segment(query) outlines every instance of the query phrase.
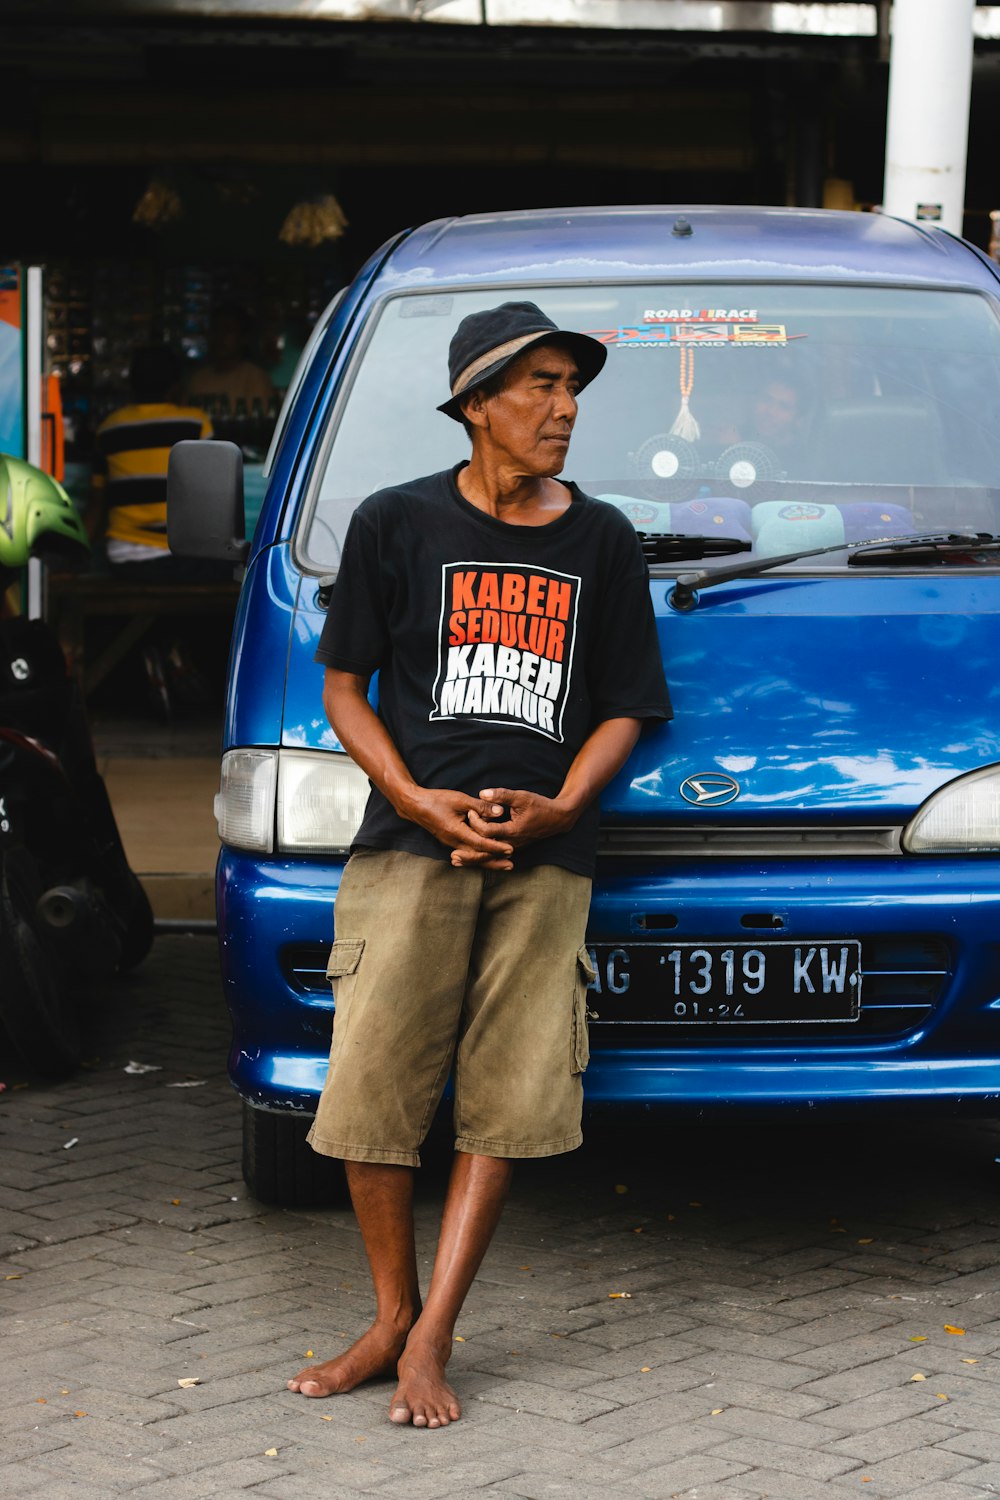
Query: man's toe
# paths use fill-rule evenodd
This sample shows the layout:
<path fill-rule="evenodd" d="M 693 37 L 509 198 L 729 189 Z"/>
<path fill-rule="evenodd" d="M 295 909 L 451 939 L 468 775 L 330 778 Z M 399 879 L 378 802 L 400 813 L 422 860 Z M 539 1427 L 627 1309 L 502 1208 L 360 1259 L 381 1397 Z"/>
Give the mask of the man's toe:
<path fill-rule="evenodd" d="M 394 1402 L 390 1408 L 389 1417 L 392 1422 L 399 1424 L 405 1424 L 413 1421 L 416 1426 L 416 1418 L 407 1403 L 401 1402 Z"/>

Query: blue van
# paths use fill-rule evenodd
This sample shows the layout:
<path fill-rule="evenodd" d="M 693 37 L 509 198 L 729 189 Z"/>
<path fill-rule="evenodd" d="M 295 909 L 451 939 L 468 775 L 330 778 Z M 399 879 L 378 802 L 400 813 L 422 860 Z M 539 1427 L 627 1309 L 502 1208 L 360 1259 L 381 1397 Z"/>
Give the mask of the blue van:
<path fill-rule="evenodd" d="M 297 372 L 270 456 L 268 486 L 252 543 L 243 542 L 238 450 L 222 444 L 181 444 L 172 461 L 171 543 L 176 550 L 246 562 L 233 642 L 219 799 L 218 915 L 225 989 L 233 1020 L 230 1076 L 244 1103 L 246 1181 L 261 1199 L 297 1203 L 329 1188 L 302 1138 L 325 1076 L 333 1007 L 326 971 L 333 901 L 368 789 L 324 718 L 315 650 L 351 511 L 372 490 L 461 462 L 468 449 L 461 428 L 438 413 L 452 332 L 465 314 L 517 296 L 608 344 L 606 371 L 584 395 L 565 475 L 625 512 L 642 536 L 676 719 L 647 732 L 602 799 L 602 835 L 590 924 L 592 1059 L 585 1083 L 589 1105 L 807 1108 L 824 1104 L 940 1104 L 991 1113 L 1000 1094 L 1000 519 L 1000 269 L 973 246 L 936 229 L 875 215 L 762 209 L 624 207 L 480 215 L 428 224 L 383 246 L 321 318 Z"/>

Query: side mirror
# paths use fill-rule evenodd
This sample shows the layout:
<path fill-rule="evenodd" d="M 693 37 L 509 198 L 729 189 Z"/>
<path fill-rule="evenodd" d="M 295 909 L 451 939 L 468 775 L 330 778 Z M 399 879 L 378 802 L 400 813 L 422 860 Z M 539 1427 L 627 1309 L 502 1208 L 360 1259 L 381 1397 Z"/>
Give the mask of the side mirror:
<path fill-rule="evenodd" d="M 244 562 L 250 550 L 245 535 L 242 450 L 234 443 L 211 440 L 185 440 L 174 444 L 169 454 L 167 492 L 167 515 L 168 541 L 171 552 L 181 557 L 214 559 L 238 564 Z"/>

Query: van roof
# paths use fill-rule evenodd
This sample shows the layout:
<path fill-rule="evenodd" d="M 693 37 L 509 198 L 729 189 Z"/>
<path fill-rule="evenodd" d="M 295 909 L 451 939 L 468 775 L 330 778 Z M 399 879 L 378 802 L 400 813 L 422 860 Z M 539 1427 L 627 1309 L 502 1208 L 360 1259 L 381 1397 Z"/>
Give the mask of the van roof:
<path fill-rule="evenodd" d="M 996 289 L 997 271 L 973 246 L 931 225 L 915 224 L 881 214 L 804 209 L 664 205 L 572 208 L 488 213 L 437 220 L 416 229 L 398 244 L 379 274 L 379 290 L 424 289 L 434 286 L 584 282 L 593 280 L 682 281 L 814 280 L 942 283 Z M 673 232 L 679 218 L 690 224 L 691 234 Z"/>

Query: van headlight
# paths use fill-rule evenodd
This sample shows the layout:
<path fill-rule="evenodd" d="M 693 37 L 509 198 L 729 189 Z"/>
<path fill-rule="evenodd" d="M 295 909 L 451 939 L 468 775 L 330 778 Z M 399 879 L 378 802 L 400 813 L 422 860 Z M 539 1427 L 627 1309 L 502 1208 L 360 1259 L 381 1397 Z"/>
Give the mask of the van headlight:
<path fill-rule="evenodd" d="M 369 793 L 368 777 L 343 753 L 289 750 L 237 749 L 223 755 L 220 791 L 214 802 L 220 840 L 230 846 L 265 853 L 321 852 L 342 854 L 348 850 L 359 828 Z"/>
<path fill-rule="evenodd" d="M 958 777 L 931 795 L 905 828 L 902 837 L 902 847 L 910 853 L 981 853 L 1000 852 L 1000 766 L 993 765 Z"/>

